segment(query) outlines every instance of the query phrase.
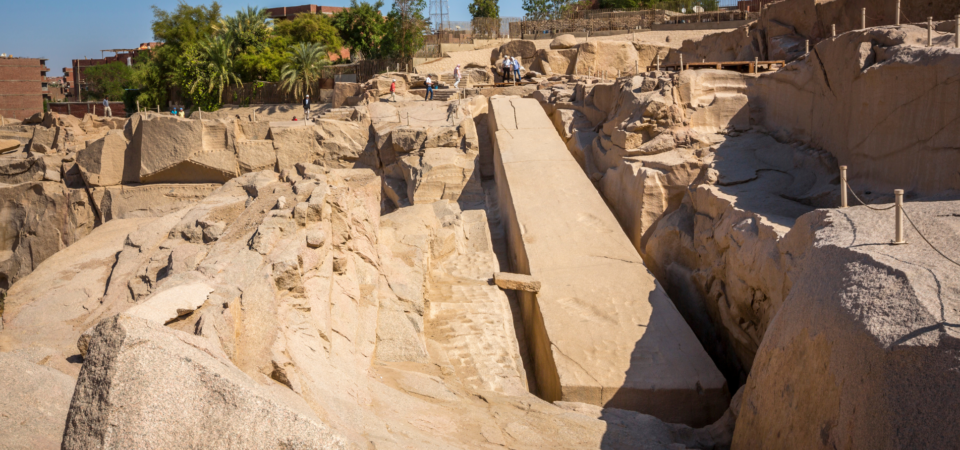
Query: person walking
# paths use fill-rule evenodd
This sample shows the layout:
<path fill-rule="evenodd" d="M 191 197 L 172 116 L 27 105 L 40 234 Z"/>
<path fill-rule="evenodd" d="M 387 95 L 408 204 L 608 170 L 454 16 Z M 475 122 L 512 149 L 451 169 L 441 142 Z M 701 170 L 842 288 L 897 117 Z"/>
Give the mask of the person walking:
<path fill-rule="evenodd" d="M 104 116 L 107 117 L 111 117 L 112 119 L 112 111 L 109 105 L 109 101 L 108 97 L 103 98 Z"/>
<path fill-rule="evenodd" d="M 455 67 L 454 72 L 454 77 L 455 79 L 454 88 L 457 89 L 462 77 L 461 72 L 460 64 L 459 64 Z"/>
<path fill-rule="evenodd" d="M 309 120 L 310 108 L 310 98 L 309 94 L 306 94 L 303 101 L 304 116 L 305 120 Z"/>
<path fill-rule="evenodd" d="M 433 90 L 432 81 L 431 79 L 428 75 L 425 80 L 426 92 L 425 97 L 425 101 L 432 100 L 433 100 Z"/>
<path fill-rule="evenodd" d="M 520 71 L 521 67 L 519 60 L 514 58 L 513 61 L 513 65 L 514 77 L 515 83 L 521 81 Z"/>
<path fill-rule="evenodd" d="M 396 79 L 393 79 L 390 87 L 390 91 L 392 98 L 392 102 L 397 102 L 396 95 Z"/>

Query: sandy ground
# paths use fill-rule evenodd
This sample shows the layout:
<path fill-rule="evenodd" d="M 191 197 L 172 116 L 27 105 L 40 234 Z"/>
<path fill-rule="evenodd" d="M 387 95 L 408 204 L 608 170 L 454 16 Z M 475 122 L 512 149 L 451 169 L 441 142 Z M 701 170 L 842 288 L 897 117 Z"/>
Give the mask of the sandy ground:
<path fill-rule="evenodd" d="M 637 33 L 612 36 L 594 37 L 589 40 L 620 41 L 633 41 L 643 43 L 659 45 L 674 48 L 679 48 L 684 40 L 700 40 L 703 36 L 719 32 L 726 32 L 731 30 L 686 30 L 682 31 L 645 31 Z M 456 65 L 460 64 L 464 67 L 468 64 L 472 63 L 486 66 L 490 64 L 492 48 L 478 50 L 449 53 L 450 57 L 416 67 L 419 73 L 437 73 L 452 72 Z M 538 49 L 548 49 L 552 39 L 533 40 Z M 586 42 L 586 38 L 577 38 L 578 43 Z"/>

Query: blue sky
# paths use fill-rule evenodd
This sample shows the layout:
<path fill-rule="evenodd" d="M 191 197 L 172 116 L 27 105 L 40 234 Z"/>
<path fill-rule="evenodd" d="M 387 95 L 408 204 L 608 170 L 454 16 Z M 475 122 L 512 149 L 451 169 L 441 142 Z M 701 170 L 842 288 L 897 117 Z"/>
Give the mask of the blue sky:
<path fill-rule="evenodd" d="M 8 18 L 0 28 L 0 52 L 25 57 L 45 57 L 49 59 L 48 67 L 52 69 L 48 76 L 61 76 L 63 67 L 69 66 L 72 59 L 88 58 L 100 58 L 102 49 L 134 48 L 143 42 L 153 41 L 150 25 L 152 18 L 151 4 L 166 10 L 173 10 L 177 4 L 177 0 L 48 0 L 41 2 L 26 0 L 3 0 L 2 15 Z M 350 0 L 330 0 L 326 1 L 294 0 L 287 2 L 280 0 L 220 0 L 224 12 L 229 14 L 248 5 L 266 8 L 314 3 L 327 6 L 347 6 Z M 467 6 L 471 0 L 448 0 L 451 20 L 469 21 L 470 17 Z M 519 17 L 523 15 L 521 0 L 500 0 L 501 17 Z M 208 4 L 213 1 L 187 0 L 190 5 Z M 393 1 L 387 0 L 384 12 L 388 11 Z"/>

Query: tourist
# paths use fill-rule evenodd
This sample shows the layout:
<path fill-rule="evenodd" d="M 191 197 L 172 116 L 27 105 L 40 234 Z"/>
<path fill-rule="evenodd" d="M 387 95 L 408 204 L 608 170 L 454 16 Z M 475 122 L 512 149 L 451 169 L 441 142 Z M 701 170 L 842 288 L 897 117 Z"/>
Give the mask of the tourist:
<path fill-rule="evenodd" d="M 393 79 L 390 87 L 390 91 L 392 98 L 392 102 L 397 102 L 396 97 L 396 79 Z"/>
<path fill-rule="evenodd" d="M 431 79 L 428 75 L 425 80 L 426 92 L 425 97 L 425 101 L 432 100 L 433 100 L 433 90 L 432 81 Z"/>
<path fill-rule="evenodd" d="M 502 64 L 502 74 L 503 82 L 505 83 L 509 80 L 509 76 L 512 71 L 511 68 L 511 64 L 508 56 L 504 56 Z"/>
<path fill-rule="evenodd" d="M 109 105 L 109 101 L 108 97 L 103 98 L 104 116 L 107 117 L 112 117 L 112 111 Z"/>
<path fill-rule="evenodd" d="M 460 64 L 457 64 L 457 65 L 454 70 L 454 75 L 455 81 L 454 88 L 457 89 L 459 84 L 461 80 L 461 73 Z"/>
<path fill-rule="evenodd" d="M 185 113 L 183 107 L 180 107 L 178 113 L 178 117 L 183 118 L 185 118 Z"/>
<path fill-rule="evenodd" d="M 310 106 L 310 98 L 309 94 L 306 94 L 305 99 L 304 97 L 303 104 L 304 114 L 305 120 L 309 120 Z"/>
<path fill-rule="evenodd" d="M 292 120 L 293 121 L 298 121 L 297 117 L 295 115 Z"/>
<path fill-rule="evenodd" d="M 518 59 L 513 59 L 513 64 L 514 78 L 515 82 L 517 82 L 521 81 L 520 72 L 521 67 L 520 63 Z"/>

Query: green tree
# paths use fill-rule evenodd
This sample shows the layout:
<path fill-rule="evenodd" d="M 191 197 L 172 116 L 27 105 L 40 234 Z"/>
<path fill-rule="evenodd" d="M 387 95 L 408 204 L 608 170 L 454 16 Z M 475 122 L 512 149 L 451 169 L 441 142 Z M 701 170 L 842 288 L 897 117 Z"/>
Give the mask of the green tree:
<path fill-rule="evenodd" d="M 178 64 L 178 68 L 174 78 L 176 82 L 186 93 L 192 104 L 210 111 L 218 109 L 221 103 L 222 94 L 225 87 L 230 84 L 240 85 L 241 81 L 234 69 L 234 64 L 231 51 L 232 43 L 229 37 L 217 36 L 200 44 L 188 46 Z"/>
<path fill-rule="evenodd" d="M 153 5 L 154 19 L 151 26 L 155 40 L 164 44 L 150 53 L 150 59 L 140 62 L 144 65 L 136 70 L 141 94 L 141 106 L 159 106 L 164 107 L 168 99 L 168 92 L 172 85 L 184 85 L 180 83 L 188 72 L 196 72 L 199 59 L 198 45 L 213 36 L 221 18 L 221 5 L 215 1 L 208 6 L 191 6 L 180 0 L 173 11 L 165 11 Z"/>
<path fill-rule="evenodd" d="M 121 62 L 118 61 L 107 64 L 89 67 L 85 70 L 84 75 L 87 85 L 87 98 L 98 99 L 109 98 L 113 100 L 119 100 L 123 95 L 124 89 L 129 88 L 134 86 L 134 69 Z"/>
<path fill-rule="evenodd" d="M 234 57 L 236 71 L 244 82 L 253 81 L 261 81 L 280 82 L 280 70 L 290 55 L 289 48 L 294 44 L 288 39 L 272 36 L 263 47 L 256 51 L 248 49 Z"/>
<path fill-rule="evenodd" d="M 551 17 L 553 9 L 552 0 L 523 0 L 522 6 L 526 14 L 525 16 L 527 20 L 547 20 Z"/>
<path fill-rule="evenodd" d="M 330 63 L 327 57 L 327 49 L 319 44 L 298 43 L 291 50 L 291 54 L 281 72 L 282 88 L 288 92 L 293 92 L 295 97 L 301 97 L 312 92 L 313 84 L 321 76 L 322 68 Z"/>
<path fill-rule="evenodd" d="M 600 0 L 600 8 L 614 8 L 625 9 L 636 8 L 640 6 L 638 0 Z"/>
<path fill-rule="evenodd" d="M 499 18 L 499 9 L 498 0 L 473 0 L 471 4 L 468 7 L 470 14 L 475 18 L 481 17 L 488 18 Z"/>
<path fill-rule="evenodd" d="M 412 58 L 416 52 L 422 48 L 425 39 L 424 34 L 430 23 L 423 17 L 423 11 L 426 7 L 426 0 L 394 0 L 393 6 L 387 17 L 387 22 L 385 26 L 386 32 L 381 47 L 381 55 L 407 59 Z"/>
<path fill-rule="evenodd" d="M 320 44 L 326 47 L 328 51 L 339 52 L 343 46 L 343 42 L 337 29 L 334 25 L 333 20 L 322 14 L 298 14 L 294 20 L 278 21 L 274 27 L 274 35 L 281 38 L 287 38 L 293 43 L 303 42 Z"/>
<path fill-rule="evenodd" d="M 213 27 L 216 32 L 228 36 L 234 47 L 234 51 L 238 53 L 252 48 L 259 49 L 264 46 L 270 33 L 268 10 L 248 6 L 246 10 L 240 9 L 235 15 L 222 19 Z"/>
<path fill-rule="evenodd" d="M 140 92 L 137 100 L 143 108 L 150 109 L 158 106 L 162 106 L 167 103 L 169 88 L 169 81 L 167 76 L 162 71 L 156 60 L 155 52 L 142 52 L 134 59 L 133 74 L 133 85 L 138 87 Z"/>
<path fill-rule="evenodd" d="M 344 43 L 351 48 L 352 59 L 357 60 L 365 58 L 378 58 L 381 54 L 381 45 L 385 32 L 385 19 L 379 10 L 384 4 L 382 0 L 377 0 L 373 5 L 365 1 L 359 3 L 355 0 L 352 0 L 349 8 L 336 14 L 333 19 L 335 27 L 337 28 Z"/>
<path fill-rule="evenodd" d="M 155 40 L 162 42 L 167 46 L 174 47 L 178 50 L 181 46 L 199 42 L 212 35 L 221 18 L 221 5 L 215 1 L 209 6 L 201 6 L 193 7 L 188 5 L 184 0 L 180 0 L 176 9 L 172 12 L 165 11 L 156 6 L 152 6 L 154 16 L 154 20 L 151 26 Z"/>

